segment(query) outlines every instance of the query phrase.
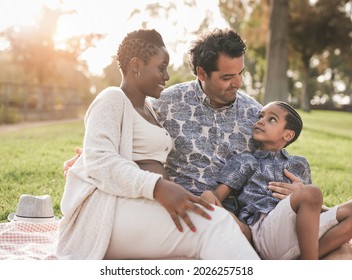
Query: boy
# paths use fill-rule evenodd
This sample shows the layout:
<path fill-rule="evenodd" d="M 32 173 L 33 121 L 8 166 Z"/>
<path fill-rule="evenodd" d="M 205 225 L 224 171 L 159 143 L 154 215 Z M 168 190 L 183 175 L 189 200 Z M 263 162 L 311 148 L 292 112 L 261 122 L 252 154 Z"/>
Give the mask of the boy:
<path fill-rule="evenodd" d="M 240 208 L 238 218 L 250 226 L 252 231 L 253 245 L 263 259 L 319 259 L 341 246 L 352 238 L 352 201 L 343 204 L 322 212 L 323 197 L 320 189 L 311 184 L 311 176 L 309 164 L 303 156 L 290 156 L 284 148 L 296 140 L 301 132 L 303 124 L 300 115 L 287 103 L 277 101 L 268 104 L 262 109 L 258 121 L 254 124 L 253 137 L 259 144 L 260 148 L 252 154 L 248 152 L 234 155 L 224 166 L 220 172 L 217 180 L 220 184 L 212 193 L 208 192 L 203 194 L 203 198 L 218 205 L 233 190 L 241 191 L 238 197 Z M 284 175 L 287 169 L 301 179 L 301 183 L 296 183 L 296 187 L 292 194 L 281 201 L 273 196 L 271 191 L 267 187 L 273 181 L 278 182 L 289 181 Z"/>

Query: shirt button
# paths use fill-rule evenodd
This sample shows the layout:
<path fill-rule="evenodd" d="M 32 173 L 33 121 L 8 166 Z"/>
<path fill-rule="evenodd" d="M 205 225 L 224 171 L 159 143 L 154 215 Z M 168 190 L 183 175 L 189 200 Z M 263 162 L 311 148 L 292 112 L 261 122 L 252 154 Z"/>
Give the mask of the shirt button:
<path fill-rule="evenodd" d="M 166 146 L 165 151 L 168 151 L 169 148 L 167 147 Z"/>

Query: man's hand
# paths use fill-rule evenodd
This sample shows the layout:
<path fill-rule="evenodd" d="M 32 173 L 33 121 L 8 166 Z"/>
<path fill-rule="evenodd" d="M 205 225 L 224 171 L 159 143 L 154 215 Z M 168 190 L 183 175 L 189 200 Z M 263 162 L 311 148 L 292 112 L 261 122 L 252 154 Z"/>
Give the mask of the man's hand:
<path fill-rule="evenodd" d="M 79 147 L 76 147 L 75 150 L 76 154 L 77 155 L 72 158 L 64 162 L 63 168 L 64 170 L 64 177 L 66 178 L 68 170 L 70 169 L 77 160 L 82 153 L 83 151 L 83 149 Z"/>
<path fill-rule="evenodd" d="M 299 180 L 301 179 L 294 175 L 290 172 L 285 169 L 284 171 L 284 175 L 288 178 L 289 178 L 292 183 L 276 182 L 269 182 L 268 189 L 272 191 L 273 192 L 273 196 L 281 200 L 285 198 L 292 193 L 294 189 L 300 187 L 304 187 L 305 185 Z"/>

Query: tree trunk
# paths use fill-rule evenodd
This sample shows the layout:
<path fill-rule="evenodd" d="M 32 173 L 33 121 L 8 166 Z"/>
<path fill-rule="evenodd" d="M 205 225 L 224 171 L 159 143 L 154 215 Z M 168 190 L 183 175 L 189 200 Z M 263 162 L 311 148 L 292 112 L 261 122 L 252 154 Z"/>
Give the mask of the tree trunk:
<path fill-rule="evenodd" d="M 310 111 L 310 99 L 308 90 L 309 82 L 309 61 L 305 61 L 304 64 L 304 73 L 302 90 L 301 99 L 301 106 L 300 106 L 303 111 L 308 112 Z"/>
<path fill-rule="evenodd" d="M 288 21 L 288 0 L 271 0 L 270 28 L 268 37 L 266 58 L 267 64 L 264 82 L 265 84 L 264 104 L 275 100 L 288 101 L 288 79 L 287 75 L 288 61 L 287 43 Z"/>

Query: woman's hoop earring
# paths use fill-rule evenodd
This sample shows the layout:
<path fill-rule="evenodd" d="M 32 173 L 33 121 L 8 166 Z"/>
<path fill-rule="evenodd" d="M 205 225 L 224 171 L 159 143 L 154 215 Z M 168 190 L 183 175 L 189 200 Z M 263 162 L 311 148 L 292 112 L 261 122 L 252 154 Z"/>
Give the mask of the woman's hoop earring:
<path fill-rule="evenodd" d="M 140 72 L 139 72 L 135 73 L 136 80 L 137 79 L 140 77 Z"/>

